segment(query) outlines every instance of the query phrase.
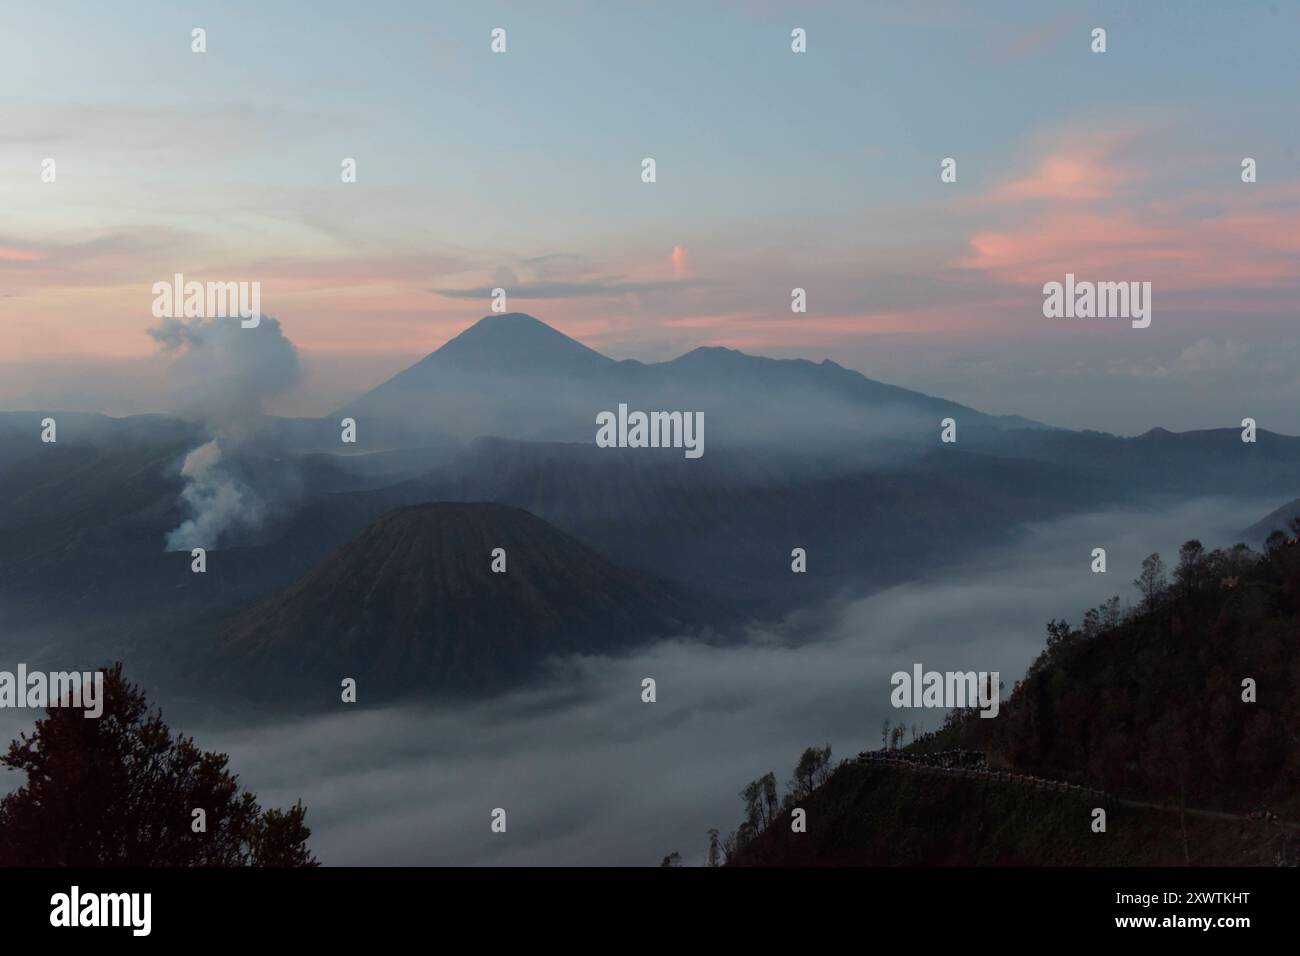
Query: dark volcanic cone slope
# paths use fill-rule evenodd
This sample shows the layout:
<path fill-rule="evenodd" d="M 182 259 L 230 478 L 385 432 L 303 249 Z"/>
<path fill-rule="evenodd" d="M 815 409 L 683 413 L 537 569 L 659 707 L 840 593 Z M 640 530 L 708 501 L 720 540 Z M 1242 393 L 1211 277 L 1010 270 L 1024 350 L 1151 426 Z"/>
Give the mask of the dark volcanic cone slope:
<path fill-rule="evenodd" d="M 298 582 L 239 613 L 224 627 L 216 653 L 204 664 L 202 676 L 254 697 L 307 695 L 303 703 L 338 701 L 343 678 L 357 679 L 359 703 L 397 695 L 427 696 L 433 691 L 455 694 L 481 693 L 523 680 L 549 655 L 614 652 L 644 640 L 699 631 L 712 606 L 646 574 L 625 570 L 528 512 L 496 504 L 439 503 L 404 508 L 385 514 Z M 506 550 L 506 573 L 491 571 L 493 550 Z"/>

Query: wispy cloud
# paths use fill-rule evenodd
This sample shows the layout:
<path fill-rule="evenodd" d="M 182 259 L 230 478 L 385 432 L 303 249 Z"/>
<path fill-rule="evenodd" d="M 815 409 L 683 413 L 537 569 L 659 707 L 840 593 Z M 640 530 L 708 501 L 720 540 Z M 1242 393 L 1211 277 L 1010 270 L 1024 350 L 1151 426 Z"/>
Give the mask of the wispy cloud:
<path fill-rule="evenodd" d="M 1040 157 L 1029 175 L 1001 183 L 979 198 L 985 205 L 994 205 L 1030 201 L 1079 203 L 1113 199 L 1140 177 L 1142 170 L 1123 155 L 1140 137 L 1138 129 L 1127 128 L 1068 130 L 1056 139 L 1045 154 Z"/>
<path fill-rule="evenodd" d="M 1015 60 L 1026 59 L 1044 52 L 1058 45 L 1070 32 L 1081 25 L 1082 20 L 1075 15 L 1057 15 L 1031 25 L 1013 37 L 1006 48 L 1006 55 Z"/>
<path fill-rule="evenodd" d="M 972 207 L 985 209 L 1000 223 L 973 229 L 958 267 L 982 271 L 1007 284 L 1035 286 L 1069 272 L 1085 277 L 1152 280 L 1166 304 L 1195 310 L 1199 293 L 1214 289 L 1216 310 L 1232 301 L 1231 289 L 1243 293 L 1236 301 L 1256 311 L 1261 308 L 1259 289 L 1294 290 L 1300 286 L 1300 234 L 1293 226 L 1300 212 L 1300 182 L 1242 184 L 1235 160 L 1220 160 L 1219 188 L 1156 189 L 1169 160 L 1164 149 L 1156 149 L 1152 136 L 1129 124 L 1110 129 L 1068 129 L 1059 133 L 1027 175 L 997 183 L 972 200 Z M 1266 310 L 1288 308 L 1286 296 L 1276 296 Z"/>
<path fill-rule="evenodd" d="M 630 281 L 615 277 L 584 282 L 565 282 L 513 285 L 506 289 L 510 297 L 525 300 L 564 299 L 620 297 L 625 295 L 665 291 L 704 284 L 700 281 L 680 280 Z M 432 289 L 437 294 L 449 298 L 490 300 L 493 288 L 484 286 L 464 289 Z"/>

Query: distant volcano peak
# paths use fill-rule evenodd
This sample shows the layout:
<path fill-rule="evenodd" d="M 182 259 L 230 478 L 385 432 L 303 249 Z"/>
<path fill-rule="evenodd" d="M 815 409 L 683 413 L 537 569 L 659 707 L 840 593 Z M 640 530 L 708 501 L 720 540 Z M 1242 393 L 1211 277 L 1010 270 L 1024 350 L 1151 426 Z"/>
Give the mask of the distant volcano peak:
<path fill-rule="evenodd" d="M 573 372 L 612 365 L 614 361 L 530 315 L 516 312 L 486 316 L 442 346 L 424 361 L 453 361 L 459 366 L 476 370 L 498 370 L 536 368 L 551 372 Z"/>

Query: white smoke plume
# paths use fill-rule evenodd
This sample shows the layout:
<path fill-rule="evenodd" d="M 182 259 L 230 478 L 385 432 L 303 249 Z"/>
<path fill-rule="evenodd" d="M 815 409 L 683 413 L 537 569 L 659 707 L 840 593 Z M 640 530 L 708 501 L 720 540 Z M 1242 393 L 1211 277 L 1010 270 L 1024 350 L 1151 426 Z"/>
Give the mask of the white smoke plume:
<path fill-rule="evenodd" d="M 302 377 L 298 352 L 275 319 L 265 315 L 257 328 L 243 328 L 237 318 L 164 319 L 149 332 L 169 360 L 175 408 L 184 416 L 206 422 L 215 437 L 187 453 L 180 472 L 186 483 L 181 496 L 192 515 L 167 535 L 165 548 L 172 551 L 215 547 L 224 536 L 236 531 L 257 529 L 268 511 L 260 495 L 239 478 L 239 470 L 232 461 L 242 438 L 264 412 L 267 401 L 292 389 Z"/>
<path fill-rule="evenodd" d="M 257 495 L 235 477 L 221 469 L 222 453 L 218 439 L 213 439 L 188 453 L 180 473 L 187 481 L 181 497 L 195 514 L 167 535 L 166 550 L 189 550 L 197 547 L 210 548 L 217 544 L 222 535 L 239 528 L 258 528 L 264 516 L 265 507 Z"/>

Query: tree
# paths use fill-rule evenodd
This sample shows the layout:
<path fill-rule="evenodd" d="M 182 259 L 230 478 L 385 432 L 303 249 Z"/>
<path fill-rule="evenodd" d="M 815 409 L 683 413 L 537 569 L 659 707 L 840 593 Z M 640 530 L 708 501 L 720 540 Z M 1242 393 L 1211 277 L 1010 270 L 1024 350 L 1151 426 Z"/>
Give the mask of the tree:
<path fill-rule="evenodd" d="M 707 867 L 717 867 L 721 865 L 722 857 L 722 848 L 719 836 L 719 831 L 716 827 L 708 829 L 709 843 L 706 862 Z"/>
<path fill-rule="evenodd" d="M 1046 643 L 1047 648 L 1050 649 L 1066 641 L 1070 637 L 1072 632 L 1069 623 L 1063 619 L 1057 620 L 1053 619 L 1048 621 L 1046 627 L 1048 637 Z"/>
<path fill-rule="evenodd" d="M 1246 545 L 1239 543 L 1226 550 L 1216 550 L 1210 554 L 1209 562 L 1213 577 L 1246 577 L 1260 561 L 1260 556 Z"/>
<path fill-rule="evenodd" d="M 1121 622 L 1122 617 L 1120 606 L 1120 599 L 1118 595 L 1114 595 L 1100 606 L 1101 610 L 1102 625 L 1107 629 L 1116 628 Z"/>
<path fill-rule="evenodd" d="M 1279 554 L 1286 545 L 1287 539 L 1287 534 L 1281 530 L 1275 529 L 1270 533 L 1265 542 L 1265 552 L 1268 557 L 1273 558 Z"/>
<path fill-rule="evenodd" d="M 758 781 L 762 789 L 763 823 L 764 829 L 771 824 L 777 815 L 779 807 L 778 792 L 775 774 L 769 771 Z"/>
<path fill-rule="evenodd" d="M 738 838 L 742 846 L 759 833 L 765 828 L 766 822 L 763 804 L 763 787 L 761 778 L 750 782 L 744 788 L 740 794 L 745 804 L 745 817 L 738 832 Z"/>
<path fill-rule="evenodd" d="M 741 823 L 732 836 L 732 847 L 727 850 L 727 856 L 730 860 L 736 851 L 742 850 L 750 845 L 761 833 L 751 822 L 746 821 Z"/>
<path fill-rule="evenodd" d="M 300 800 L 287 811 L 274 808 L 265 811 L 254 832 L 252 843 L 252 857 L 258 866 L 269 867 L 306 867 L 319 865 L 305 845 L 311 831 L 304 823 L 305 809 Z"/>
<path fill-rule="evenodd" d="M 738 850 L 744 845 L 741 842 L 738 830 L 734 830 L 722 841 L 722 848 L 725 859 L 729 861 L 733 859 Z"/>
<path fill-rule="evenodd" d="M 745 803 L 745 819 L 736 833 L 738 845 L 742 847 L 765 830 L 775 818 L 780 806 L 778 797 L 775 773 L 769 772 L 763 776 L 747 784 L 740 794 Z"/>
<path fill-rule="evenodd" d="M 663 858 L 659 867 L 681 867 L 681 857 L 679 851 L 673 851 Z"/>
<path fill-rule="evenodd" d="M 1167 586 L 1164 563 L 1158 553 L 1153 553 L 1142 561 L 1142 571 L 1133 583 L 1142 595 L 1144 608 L 1149 611 L 1156 607 Z"/>
<path fill-rule="evenodd" d="M 1085 638 L 1091 638 L 1107 630 L 1117 627 L 1121 622 L 1120 598 L 1116 595 L 1099 605 L 1086 611 L 1084 615 L 1081 631 Z M 1052 627 L 1049 623 L 1049 634 Z"/>
<path fill-rule="evenodd" d="M 104 672 L 103 711 L 99 718 L 87 718 L 81 709 L 50 706 L 32 734 L 13 741 L 0 763 L 27 774 L 27 783 L 0 802 L 0 866 L 318 866 L 305 846 L 310 833 L 301 801 L 287 811 L 261 810 L 252 792 L 240 792 L 237 776 L 228 771 L 226 754 L 200 751 L 189 737 L 171 734 L 159 711 L 150 711 L 142 691 L 123 677 L 120 663 Z M 195 832 L 196 810 L 202 810 L 203 832 Z"/>
<path fill-rule="evenodd" d="M 822 784 L 829 775 L 829 765 L 832 747 L 828 744 L 824 748 L 809 747 L 802 754 L 796 767 L 792 778 L 787 785 L 791 796 L 796 800 L 803 800 Z"/>
<path fill-rule="evenodd" d="M 1184 543 L 1180 549 L 1180 561 L 1173 575 L 1184 595 L 1190 595 L 1201 588 L 1208 575 L 1209 565 L 1204 547 L 1198 540 L 1193 539 Z"/>
<path fill-rule="evenodd" d="M 1085 612 L 1082 624 L 1081 630 L 1085 638 L 1091 638 L 1096 636 L 1103 629 L 1102 624 L 1101 609 L 1097 608 L 1091 608 Z"/>

